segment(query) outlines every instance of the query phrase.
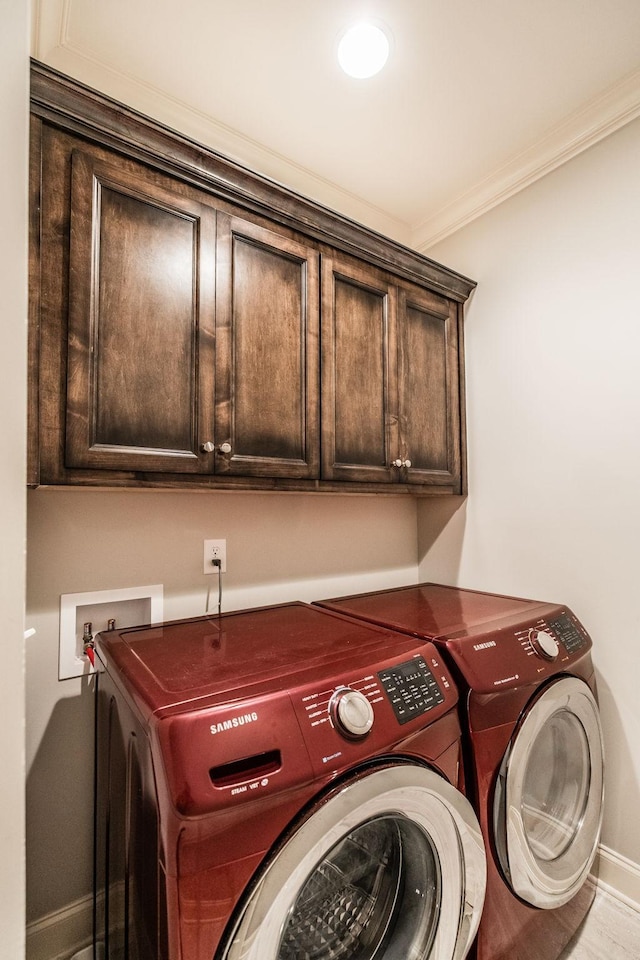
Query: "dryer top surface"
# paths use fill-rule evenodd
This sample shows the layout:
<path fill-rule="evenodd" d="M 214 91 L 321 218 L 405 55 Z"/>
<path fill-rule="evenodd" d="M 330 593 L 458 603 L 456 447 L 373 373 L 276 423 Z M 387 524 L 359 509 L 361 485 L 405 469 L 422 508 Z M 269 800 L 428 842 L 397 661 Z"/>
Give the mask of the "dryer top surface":
<path fill-rule="evenodd" d="M 445 648 L 469 688 L 480 693 L 492 693 L 531 683 L 537 684 L 560 672 L 569 671 L 589 654 L 591 643 L 589 635 L 569 609 L 562 605 L 480 592 L 431 583 L 425 583 L 389 590 L 322 601 L 320 605 L 324 608 L 383 625 Z"/>
<path fill-rule="evenodd" d="M 381 591 L 322 601 L 321 606 L 374 622 L 387 624 L 391 628 L 406 632 L 422 639 L 446 639 L 485 631 L 490 624 L 515 619 L 529 619 L 543 607 L 551 606 L 536 601 L 488 593 L 432 583 L 425 583 Z"/>

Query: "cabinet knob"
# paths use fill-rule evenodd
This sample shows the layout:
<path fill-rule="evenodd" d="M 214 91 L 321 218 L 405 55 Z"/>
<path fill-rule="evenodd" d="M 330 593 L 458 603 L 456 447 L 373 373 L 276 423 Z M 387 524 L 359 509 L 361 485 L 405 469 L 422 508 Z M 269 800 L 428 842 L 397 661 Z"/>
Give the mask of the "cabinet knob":
<path fill-rule="evenodd" d="M 220 445 L 219 450 L 219 452 L 223 454 L 227 454 L 231 453 L 232 448 L 230 443 L 228 442 L 224 442 Z"/>
<path fill-rule="evenodd" d="M 201 444 L 201 451 L 205 453 L 212 453 L 215 449 L 215 445 L 212 441 L 208 441 Z"/>
<path fill-rule="evenodd" d="M 402 465 L 406 468 L 410 468 L 412 465 L 412 461 L 408 458 L 404 460 Z"/>

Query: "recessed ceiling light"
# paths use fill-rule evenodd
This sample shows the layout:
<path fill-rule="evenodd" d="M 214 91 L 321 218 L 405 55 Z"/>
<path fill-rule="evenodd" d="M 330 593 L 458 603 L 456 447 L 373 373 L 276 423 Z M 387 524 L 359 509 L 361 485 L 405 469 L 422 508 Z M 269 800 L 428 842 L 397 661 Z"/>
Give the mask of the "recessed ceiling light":
<path fill-rule="evenodd" d="M 381 28 L 369 22 L 362 21 L 356 24 L 346 30 L 341 39 L 338 46 L 338 59 L 341 67 L 349 75 L 355 78 L 362 79 L 370 77 L 379 72 L 386 63 L 389 53 L 389 41 L 387 36 Z"/>

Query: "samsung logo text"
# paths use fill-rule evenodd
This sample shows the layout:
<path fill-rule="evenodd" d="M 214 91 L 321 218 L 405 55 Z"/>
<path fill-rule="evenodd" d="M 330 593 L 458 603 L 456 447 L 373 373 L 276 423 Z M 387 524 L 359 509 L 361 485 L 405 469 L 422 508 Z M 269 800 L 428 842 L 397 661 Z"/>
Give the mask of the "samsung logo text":
<path fill-rule="evenodd" d="M 212 735 L 223 733 L 254 722 L 258 720 L 258 716 L 257 711 L 245 714 L 236 716 L 222 722 L 211 724 L 210 731 Z"/>

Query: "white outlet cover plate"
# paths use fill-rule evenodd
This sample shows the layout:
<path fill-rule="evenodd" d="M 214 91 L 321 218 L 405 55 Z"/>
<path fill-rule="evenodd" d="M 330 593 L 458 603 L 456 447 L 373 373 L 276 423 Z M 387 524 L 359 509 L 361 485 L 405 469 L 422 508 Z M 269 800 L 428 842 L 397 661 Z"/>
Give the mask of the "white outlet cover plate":
<path fill-rule="evenodd" d="M 207 575 L 214 574 L 216 569 L 212 562 L 213 553 L 215 548 L 218 556 L 221 560 L 220 573 L 227 573 L 227 556 L 226 539 L 205 539 L 203 542 L 204 547 L 203 558 L 203 573 Z"/>
<path fill-rule="evenodd" d="M 163 621 L 163 584 L 156 584 L 136 587 L 61 595 L 60 602 L 59 665 L 59 680 L 94 674 L 98 668 L 92 666 L 87 656 L 77 656 L 77 642 L 76 627 L 78 607 L 99 604 L 106 604 L 134 600 L 150 600 L 150 623 L 158 623 Z"/>

